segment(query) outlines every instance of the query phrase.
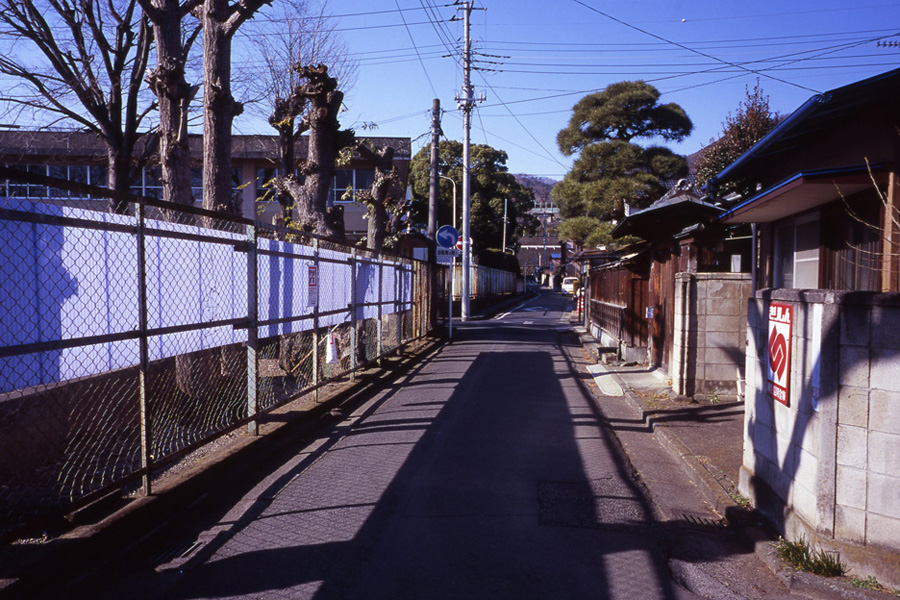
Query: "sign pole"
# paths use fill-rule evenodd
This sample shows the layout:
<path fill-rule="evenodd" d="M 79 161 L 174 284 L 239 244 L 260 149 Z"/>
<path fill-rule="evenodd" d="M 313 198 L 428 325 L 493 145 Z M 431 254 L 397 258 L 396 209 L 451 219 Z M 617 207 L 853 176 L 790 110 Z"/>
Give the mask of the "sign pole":
<path fill-rule="evenodd" d="M 436 247 L 436 256 L 438 263 L 450 265 L 450 279 L 447 286 L 449 290 L 448 329 L 448 335 L 452 340 L 452 332 L 454 284 L 455 259 L 457 252 L 456 248 L 459 238 L 459 232 L 453 225 L 444 225 L 438 229 L 435 235 Z"/>
<path fill-rule="evenodd" d="M 451 260 L 449 291 L 448 324 L 448 336 L 452 341 L 453 333 L 453 301 L 454 291 L 455 269 L 455 255 Z"/>

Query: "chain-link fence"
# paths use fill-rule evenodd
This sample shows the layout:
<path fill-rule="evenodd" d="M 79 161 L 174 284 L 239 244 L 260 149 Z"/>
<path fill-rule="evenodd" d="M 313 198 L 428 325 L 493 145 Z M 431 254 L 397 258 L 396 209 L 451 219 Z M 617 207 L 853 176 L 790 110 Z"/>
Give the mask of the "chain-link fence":
<path fill-rule="evenodd" d="M 0 242 L 3 246 L 0 283 L 0 537 L 38 516 L 70 509 L 130 481 L 141 481 L 148 490 L 157 469 L 242 424 L 255 425 L 258 416 L 331 380 L 348 374 L 430 331 L 433 305 L 429 265 L 418 261 L 358 250 L 281 228 L 149 200 L 132 203 L 129 215 L 113 214 L 79 206 L 77 202 L 62 203 L 0 198 Z"/>

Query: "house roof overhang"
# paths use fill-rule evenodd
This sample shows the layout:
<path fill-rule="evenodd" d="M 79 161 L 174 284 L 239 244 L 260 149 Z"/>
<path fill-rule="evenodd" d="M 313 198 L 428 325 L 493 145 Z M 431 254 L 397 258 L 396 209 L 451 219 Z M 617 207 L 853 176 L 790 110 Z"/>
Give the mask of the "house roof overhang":
<path fill-rule="evenodd" d="M 688 226 L 720 214 L 722 209 L 706 202 L 694 195 L 684 194 L 671 198 L 628 216 L 619 223 L 612 231 L 613 238 L 628 235 L 635 235 L 647 240 L 657 240 L 662 237 L 669 237 Z"/>
<path fill-rule="evenodd" d="M 750 223 L 769 223 L 811 210 L 818 207 L 874 187 L 883 184 L 887 176 L 881 166 L 859 165 L 839 168 L 799 172 L 730 209 L 719 217 L 720 221 L 727 224 Z"/>

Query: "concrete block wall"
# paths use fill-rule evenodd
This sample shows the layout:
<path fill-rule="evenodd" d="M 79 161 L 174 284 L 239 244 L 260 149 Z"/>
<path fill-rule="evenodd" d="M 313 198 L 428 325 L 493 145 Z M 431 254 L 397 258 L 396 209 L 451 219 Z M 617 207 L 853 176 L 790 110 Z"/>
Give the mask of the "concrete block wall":
<path fill-rule="evenodd" d="M 874 575 L 883 583 L 900 587 L 900 353 L 900 294 L 778 290 L 762 292 L 748 302 L 747 392 L 745 408 L 745 441 L 739 490 L 778 525 L 789 540 L 803 536 L 827 548 L 838 551 L 858 576 Z M 768 307 L 774 301 L 790 304 L 794 309 L 791 348 L 790 407 L 774 401 L 767 392 Z"/>
<path fill-rule="evenodd" d="M 750 274 L 736 273 L 678 273 L 676 277 L 674 337 L 670 373 L 676 393 L 697 397 L 735 397 L 742 392 L 745 362 L 746 330 L 746 302 L 751 292 Z"/>

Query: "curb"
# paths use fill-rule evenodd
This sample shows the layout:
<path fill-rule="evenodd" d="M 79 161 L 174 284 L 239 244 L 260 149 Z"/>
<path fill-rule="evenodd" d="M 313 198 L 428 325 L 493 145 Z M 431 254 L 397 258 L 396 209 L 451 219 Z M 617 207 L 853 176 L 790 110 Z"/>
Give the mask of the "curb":
<path fill-rule="evenodd" d="M 797 571 L 778 557 L 772 545 L 774 541 L 759 527 L 734 521 L 730 524 L 745 538 L 753 544 L 755 556 L 780 579 L 790 593 L 817 600 L 876 600 L 888 597 L 883 593 L 852 587 L 846 579 L 827 578 L 809 573 Z M 731 496 L 721 480 L 690 449 L 677 435 L 659 426 L 647 412 L 633 391 L 617 373 L 610 373 L 624 391 L 623 398 L 637 411 L 666 452 L 676 459 L 688 475 L 696 477 L 702 485 L 698 486 L 702 494 L 718 514 L 724 517 L 729 509 L 740 509 L 739 505 Z M 571 324 L 582 346 L 596 362 L 600 362 L 601 346 L 585 328 L 582 323 L 572 320 Z M 733 487 L 734 482 L 725 479 Z"/>

